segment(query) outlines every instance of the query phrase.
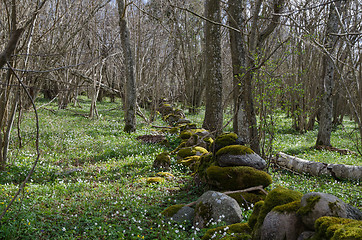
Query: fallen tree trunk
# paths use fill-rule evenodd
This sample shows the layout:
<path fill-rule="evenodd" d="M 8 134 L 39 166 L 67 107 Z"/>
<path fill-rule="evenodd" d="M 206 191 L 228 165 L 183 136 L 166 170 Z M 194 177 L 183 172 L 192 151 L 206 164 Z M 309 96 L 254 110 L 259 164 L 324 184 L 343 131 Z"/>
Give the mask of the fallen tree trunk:
<path fill-rule="evenodd" d="M 276 157 L 276 158 L 273 162 L 282 167 L 295 171 L 299 173 L 307 173 L 314 176 L 320 176 L 324 175 L 331 176 L 337 179 L 362 180 L 362 166 L 355 166 L 340 164 L 329 164 L 317 162 L 310 161 L 302 159 L 279 152 Z"/>

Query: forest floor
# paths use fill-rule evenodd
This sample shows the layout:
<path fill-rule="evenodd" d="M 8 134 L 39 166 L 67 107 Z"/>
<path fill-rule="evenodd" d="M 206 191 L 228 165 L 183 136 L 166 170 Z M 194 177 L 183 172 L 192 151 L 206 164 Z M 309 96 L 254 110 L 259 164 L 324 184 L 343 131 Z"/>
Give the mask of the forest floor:
<path fill-rule="evenodd" d="M 141 178 L 156 176 L 157 172 L 151 167 L 156 155 L 164 151 L 171 151 L 178 143 L 177 136 L 171 135 L 166 136 L 172 144 L 170 148 L 157 144 L 146 144 L 136 140 L 137 135 L 154 134 L 156 130 L 138 118 L 137 133 L 127 134 L 123 132 L 123 114 L 118 103 L 103 102 L 98 104 L 99 119 L 86 119 L 91 101 L 84 98 L 80 102 L 80 107 L 70 107 L 66 110 L 58 110 L 55 102 L 38 110 L 40 122 L 40 160 L 31 180 L 1 221 L 0 228 L 0 239 L 200 239 L 207 230 L 194 228 L 189 224 L 178 224 L 162 218 L 159 213 L 169 205 L 192 202 L 202 194 L 202 189 L 194 186 L 189 170 L 172 159 L 171 173 L 176 177 L 172 180 L 157 184 L 146 184 Z M 34 146 L 35 130 L 34 112 L 24 113 L 19 129 L 19 134 L 15 125 L 12 133 L 7 170 L 0 173 L 0 211 L 7 206 L 35 160 L 36 154 Z M 335 152 L 314 150 L 313 147 L 317 134 L 317 129 L 301 134 L 291 129 L 291 120 L 280 114 L 275 123 L 276 133 L 272 152 L 283 152 L 309 160 L 330 163 L 340 163 L 354 165 L 362 165 L 362 158 L 354 155 L 341 155 Z M 350 204 L 362 210 L 361 183 L 357 181 L 339 181 L 326 177 L 313 177 L 306 175 L 296 174 L 283 170 L 270 168 L 269 171 L 273 178 L 273 184 L 267 188 L 272 189 L 279 185 L 304 193 L 318 191 L 333 194 Z M 336 147 L 357 151 L 351 138 L 354 128 L 353 122 L 345 120 L 342 126 L 338 126 L 332 134 L 332 144 Z M 201 127 L 203 115 L 186 116 Z M 252 212 L 251 207 L 243 212 L 245 222 Z M 158 118 L 153 124 L 161 126 L 166 124 Z M 36 105 L 41 106 L 47 102 L 39 100 Z M 231 131 L 230 125 L 224 130 Z M 22 148 L 18 149 L 21 141 Z"/>

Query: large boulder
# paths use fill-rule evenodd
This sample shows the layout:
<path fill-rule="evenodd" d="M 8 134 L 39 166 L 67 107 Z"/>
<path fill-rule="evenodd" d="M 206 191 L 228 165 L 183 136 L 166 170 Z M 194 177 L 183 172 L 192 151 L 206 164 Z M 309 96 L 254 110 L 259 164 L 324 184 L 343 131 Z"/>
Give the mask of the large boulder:
<path fill-rule="evenodd" d="M 239 223 L 242 219 L 242 213 L 241 209 L 236 201 L 232 198 L 226 195 L 219 192 L 209 191 L 205 193 L 197 200 L 195 210 L 195 215 L 193 225 L 199 228 L 204 228 L 208 226 L 212 223 L 217 223 L 223 221 L 229 224 Z"/>
<path fill-rule="evenodd" d="M 177 222 L 182 222 L 186 221 L 188 222 L 192 222 L 194 217 L 194 209 L 190 207 L 186 206 L 185 206 L 181 208 L 170 218 L 173 220 Z"/>
<path fill-rule="evenodd" d="M 272 182 L 271 176 L 267 173 L 263 171 L 250 167 L 245 166 L 231 167 L 226 167 L 212 166 L 207 168 L 206 172 L 207 176 L 207 184 L 220 190 L 240 190 L 252 187 L 261 185 L 265 187 L 269 186 Z"/>
<path fill-rule="evenodd" d="M 285 213 L 283 212 L 291 213 L 298 210 L 299 206 L 298 203 L 302 197 L 302 193 L 281 187 L 277 187 L 267 194 L 264 202 L 259 202 L 254 206 L 254 211 L 249 220 L 249 226 L 253 228 L 253 239 L 260 239 L 262 232 L 261 228 L 268 213 L 272 211 L 275 207 L 281 206 L 276 212 Z"/>
<path fill-rule="evenodd" d="M 293 240 L 297 239 L 300 235 L 305 229 L 305 228 L 300 218 L 296 212 L 300 206 L 300 201 L 295 201 L 290 203 L 276 207 L 271 211 L 267 214 L 260 229 L 260 240 L 267 240 L 271 239 L 276 240 Z"/>
<path fill-rule="evenodd" d="M 266 168 L 266 161 L 263 159 L 251 149 L 245 146 L 237 145 L 232 145 L 222 148 L 216 152 L 216 157 L 217 161 L 219 165 L 219 166 L 223 167 L 236 166 L 247 166 L 262 170 Z"/>
<path fill-rule="evenodd" d="M 324 193 L 316 192 L 311 192 L 313 193 L 308 193 L 303 196 L 301 200 L 301 208 L 297 211 L 302 217 L 303 222 L 309 229 L 314 230 L 315 228 L 315 221 L 319 218 L 325 216 L 329 216 L 345 218 L 357 219 L 357 220 L 361 219 L 361 211 L 345 203 L 334 195 Z"/>

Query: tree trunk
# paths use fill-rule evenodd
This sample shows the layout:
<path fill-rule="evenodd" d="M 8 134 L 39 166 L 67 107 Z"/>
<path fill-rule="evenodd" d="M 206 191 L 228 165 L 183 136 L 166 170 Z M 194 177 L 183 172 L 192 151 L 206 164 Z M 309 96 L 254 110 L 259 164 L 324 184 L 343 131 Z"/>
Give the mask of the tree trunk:
<path fill-rule="evenodd" d="M 323 94 L 322 98 L 321 107 L 320 121 L 317 139 L 316 146 L 331 146 L 330 140 L 332 128 L 333 101 L 332 95 L 334 87 L 334 73 L 335 67 L 332 59 L 327 55 L 331 54 L 332 56 L 334 51 L 337 39 L 337 35 L 331 35 L 338 32 L 338 18 L 336 10 L 341 8 L 341 1 L 337 1 L 331 4 L 330 9 L 329 17 L 327 23 L 326 35 L 325 46 L 329 54 L 325 55 L 323 57 L 323 68 L 322 72 L 323 82 Z"/>
<path fill-rule="evenodd" d="M 118 6 L 120 31 L 122 48 L 125 62 L 126 81 L 125 92 L 125 123 L 124 132 L 134 132 L 136 129 L 136 102 L 137 98 L 136 93 L 136 88 L 134 68 L 134 61 L 131 49 L 130 38 L 130 33 L 127 24 L 126 12 L 127 8 L 125 0 L 117 0 Z"/>
<path fill-rule="evenodd" d="M 245 103 L 242 97 L 243 91 L 245 86 L 241 85 L 244 83 L 242 79 L 245 73 L 246 65 L 246 56 L 243 36 L 241 32 L 230 30 L 229 34 L 230 36 L 230 40 L 231 54 L 233 70 L 233 101 L 234 105 L 233 128 L 234 132 L 246 143 L 249 142 L 249 126 L 246 117 Z M 243 13 L 244 0 L 229 0 L 229 25 L 237 29 L 244 24 Z"/>
<path fill-rule="evenodd" d="M 222 92 L 223 88 L 222 84 L 221 61 L 221 35 L 220 26 L 213 24 L 206 20 L 205 27 L 205 39 L 206 43 L 205 48 L 205 65 L 206 71 L 205 75 L 206 93 L 206 102 L 205 115 L 203 125 L 204 128 L 213 132 L 220 133 L 222 130 L 223 117 L 222 100 Z M 205 16 L 206 18 L 215 22 L 220 22 L 221 20 L 220 0 L 206 0 L 205 5 Z"/>

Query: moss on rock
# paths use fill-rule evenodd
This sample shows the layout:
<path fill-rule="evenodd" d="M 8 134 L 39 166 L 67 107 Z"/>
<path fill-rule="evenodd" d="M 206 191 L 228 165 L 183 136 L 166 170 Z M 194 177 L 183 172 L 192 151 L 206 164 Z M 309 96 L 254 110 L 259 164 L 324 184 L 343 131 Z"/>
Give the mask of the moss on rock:
<path fill-rule="evenodd" d="M 251 167 L 244 166 L 230 167 L 226 167 L 212 166 L 206 169 L 207 177 L 207 182 L 210 186 L 215 187 L 221 190 L 240 190 L 245 189 L 251 187 L 262 185 L 264 188 L 268 186 L 272 183 L 272 178 L 268 173 L 256 169 Z"/>
<path fill-rule="evenodd" d="M 181 131 L 180 135 L 179 135 L 181 139 L 186 140 L 190 138 L 193 134 L 198 134 L 207 133 L 207 130 L 203 129 L 189 129 L 187 130 Z"/>
<path fill-rule="evenodd" d="M 302 201 L 298 200 L 286 204 L 277 206 L 273 208 L 273 211 L 281 213 L 295 213 L 300 209 L 301 205 L 301 202 Z"/>
<path fill-rule="evenodd" d="M 320 218 L 316 220 L 315 225 L 316 233 L 312 240 L 322 239 L 345 240 L 362 240 L 362 221 L 343 218 L 325 216 Z"/>
<path fill-rule="evenodd" d="M 263 207 L 264 203 L 264 201 L 261 201 L 257 202 L 254 206 L 253 211 L 250 217 L 249 218 L 248 222 L 249 226 L 253 229 L 257 222 L 258 218 L 259 215 L 262 207 Z"/>
<path fill-rule="evenodd" d="M 185 206 L 184 204 L 176 204 L 178 205 L 173 205 L 167 208 L 161 212 L 161 215 L 166 216 L 164 217 L 170 218 L 176 214 L 181 208 Z"/>
<path fill-rule="evenodd" d="M 313 210 L 315 206 L 321 198 L 321 197 L 317 195 L 309 197 L 306 201 L 307 201 L 307 205 L 303 207 L 300 208 L 297 213 L 302 216 L 304 216 L 308 214 Z"/>
<path fill-rule="evenodd" d="M 220 135 L 215 139 L 215 144 L 220 148 L 230 145 L 234 144 L 238 138 L 237 134 L 233 133 L 224 133 Z"/>
<path fill-rule="evenodd" d="M 249 192 L 235 193 L 229 194 L 227 195 L 233 198 L 238 202 L 239 206 L 243 208 L 247 208 L 252 204 L 254 204 L 265 199 L 266 195 L 264 193 L 260 191 L 255 191 L 257 192 Z"/>
<path fill-rule="evenodd" d="M 212 218 L 212 208 L 210 204 L 208 203 L 203 203 L 202 201 L 198 203 L 195 208 L 195 212 L 194 223 L 193 221 L 194 226 L 199 226 L 199 228 L 209 227 L 208 226 L 208 224 L 211 222 Z"/>
<path fill-rule="evenodd" d="M 154 168 L 158 168 L 169 169 L 171 163 L 171 159 L 168 152 L 164 152 L 162 153 L 157 155 L 155 160 L 154 161 L 153 166 Z"/>
<path fill-rule="evenodd" d="M 214 166 L 216 163 L 216 162 L 213 157 L 213 155 L 214 154 L 211 153 L 207 154 L 200 156 L 200 160 L 196 169 L 195 170 L 195 171 L 203 182 L 206 183 L 207 174 L 206 171 L 210 166 Z"/>
<path fill-rule="evenodd" d="M 208 151 L 204 148 L 196 146 L 197 147 L 188 147 L 182 148 L 178 151 L 177 156 L 180 158 L 184 158 L 196 155 L 201 156 L 203 154 L 208 153 Z"/>
<path fill-rule="evenodd" d="M 189 156 L 191 157 L 187 157 L 180 161 L 180 163 L 184 165 L 184 166 L 188 166 L 189 167 L 194 164 L 200 161 L 200 156 Z"/>
<path fill-rule="evenodd" d="M 232 145 L 224 147 L 217 151 L 216 155 L 217 157 L 221 155 L 227 154 L 234 155 L 240 155 L 251 154 L 255 153 L 253 150 L 248 147 L 240 145 Z"/>
<path fill-rule="evenodd" d="M 232 225 L 217 227 L 218 228 L 209 229 L 202 238 L 202 240 L 216 239 L 220 239 L 220 237 L 225 235 L 229 237 L 232 233 L 233 236 L 238 235 L 239 239 L 250 239 L 251 229 L 247 223 L 237 223 Z M 243 238 L 239 237 L 243 236 Z"/>

